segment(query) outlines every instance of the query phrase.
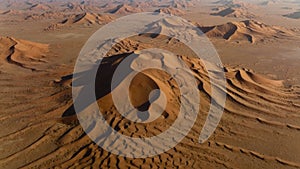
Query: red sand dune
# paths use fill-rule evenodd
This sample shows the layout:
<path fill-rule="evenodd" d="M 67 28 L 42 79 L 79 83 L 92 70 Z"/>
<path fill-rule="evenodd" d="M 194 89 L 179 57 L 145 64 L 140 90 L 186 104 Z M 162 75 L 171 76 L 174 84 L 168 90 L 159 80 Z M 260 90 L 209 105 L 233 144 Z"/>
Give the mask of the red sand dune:
<path fill-rule="evenodd" d="M 230 41 L 232 40 L 235 41 L 248 41 L 252 43 L 265 40 L 267 38 L 271 38 L 292 36 L 293 32 L 284 28 L 274 26 L 270 26 L 260 22 L 253 20 L 244 20 L 246 21 L 236 22 L 229 22 L 225 24 L 215 26 L 205 27 L 201 27 L 200 30 L 201 28 L 205 34 L 209 37 L 214 37 L 223 38 Z"/>
<path fill-rule="evenodd" d="M 100 14 L 92 13 L 82 13 L 80 14 L 72 15 L 65 19 L 59 23 L 50 25 L 49 27 L 44 30 L 53 30 L 58 29 L 65 26 L 70 26 L 74 24 L 81 25 L 87 25 L 85 26 L 94 25 L 96 24 L 99 25 L 105 24 L 110 22 L 114 19 L 112 16 Z"/>

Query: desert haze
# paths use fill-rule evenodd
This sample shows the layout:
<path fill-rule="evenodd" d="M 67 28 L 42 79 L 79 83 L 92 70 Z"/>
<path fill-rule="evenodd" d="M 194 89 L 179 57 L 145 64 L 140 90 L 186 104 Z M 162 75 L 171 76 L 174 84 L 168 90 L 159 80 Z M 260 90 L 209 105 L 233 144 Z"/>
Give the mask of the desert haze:
<path fill-rule="evenodd" d="M 121 1 L 113 0 L 0 0 L 0 144 L 0 169 L 27 168 L 194 168 L 212 169 L 216 168 L 275 169 L 293 169 L 300 168 L 300 46 L 300 1 L 296 0 L 128 0 Z M 226 102 L 221 120 L 212 136 L 202 144 L 197 141 L 207 118 L 211 102 L 215 102 L 212 92 L 212 84 L 209 74 L 217 75 L 221 72 L 209 72 L 201 59 L 196 57 L 194 52 L 177 39 L 163 35 L 139 34 L 123 39 L 111 48 L 100 64 L 95 81 L 97 103 L 107 123 L 115 130 L 123 135 L 138 138 L 155 136 L 169 129 L 178 116 L 181 100 L 180 85 L 167 73 L 159 70 L 151 69 L 140 72 L 132 79 L 127 96 L 134 107 L 142 110 L 150 108 L 155 110 L 160 109 L 159 105 L 148 105 L 151 91 L 158 89 L 163 91 L 166 105 L 161 116 L 149 123 L 138 123 L 130 121 L 119 114 L 113 100 L 111 85 L 114 72 L 124 59 L 133 54 L 137 57 L 141 55 L 139 51 L 149 48 L 158 48 L 170 51 L 178 57 L 173 60 L 181 59 L 190 69 L 195 80 L 200 98 L 199 111 L 194 126 L 181 142 L 166 152 L 148 158 L 129 158 L 106 151 L 95 143 L 83 129 L 77 117 L 72 98 L 72 84 L 75 80 L 80 81 L 85 73 L 73 74 L 74 67 L 80 52 L 86 42 L 98 29 L 122 17 L 144 12 L 155 12 L 184 18 L 192 23 L 207 36 L 216 49 L 222 62 L 227 87 L 220 86 L 217 90 L 226 91 Z M 166 28 L 174 23 L 167 19 L 153 25 L 162 33 Z M 96 126 L 91 126 L 89 132 L 97 131 Z M 161 53 L 161 57 L 166 57 L 167 53 Z M 165 65 L 172 67 L 173 61 Z"/>

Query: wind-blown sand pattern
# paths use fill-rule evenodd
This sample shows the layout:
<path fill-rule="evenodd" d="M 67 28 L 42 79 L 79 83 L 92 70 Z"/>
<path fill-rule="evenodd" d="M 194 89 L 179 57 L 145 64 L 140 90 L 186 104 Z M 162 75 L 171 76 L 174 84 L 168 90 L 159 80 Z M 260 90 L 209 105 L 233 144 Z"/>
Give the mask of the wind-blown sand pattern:
<path fill-rule="evenodd" d="M 229 22 L 225 24 L 221 25 L 214 26 L 208 27 L 203 27 L 199 28 L 202 29 L 205 34 L 209 37 L 218 37 L 231 41 L 231 40 L 236 41 L 248 41 L 251 43 L 260 42 L 258 41 L 263 41 L 268 38 L 284 37 L 293 36 L 293 31 L 291 30 L 287 30 L 287 29 L 274 26 L 270 26 L 260 22 L 253 20 L 244 20 L 246 21 L 236 22 Z"/>
<path fill-rule="evenodd" d="M 36 43 L 31 42 L 22 40 L 17 40 L 13 38 L 5 37 L 7 38 L 1 37 L 0 36 L 0 40 L 2 48 L 2 52 L 9 53 L 6 59 L 7 62 L 24 68 L 33 70 L 37 70 L 38 65 L 40 65 L 43 63 L 47 62 L 46 58 L 45 58 L 47 53 L 49 52 L 49 48 L 48 45 Z"/>
<path fill-rule="evenodd" d="M 198 4 L 204 10 L 199 13 L 197 1 L 153 1 L 137 2 L 129 0 L 124 2 L 91 0 L 87 1 L 76 0 L 68 2 L 57 1 L 41 2 L 37 0 L 25 1 L 8 0 L 0 4 L 0 31 L 1 35 L 0 42 L 0 163 L 0 169 L 23 168 L 163 168 L 234 168 L 259 169 L 263 168 L 282 169 L 293 169 L 300 168 L 300 85 L 296 83 L 287 83 L 287 78 L 278 78 L 274 75 L 295 73 L 296 82 L 299 70 L 297 56 L 299 49 L 299 31 L 297 31 L 297 20 L 284 18 L 281 14 L 267 14 L 278 17 L 278 26 L 271 26 L 268 19 L 262 17 L 260 21 L 246 20 L 242 16 L 232 17 L 218 17 L 210 15 L 212 6 L 221 5 L 227 8 L 248 7 L 248 3 L 232 0 L 223 0 L 215 2 L 207 2 L 207 6 Z M 164 91 L 167 102 L 166 108 L 159 118 L 148 124 L 138 124 L 125 119 L 117 111 L 112 99 L 111 82 L 113 73 L 122 60 L 134 53 L 138 55 L 140 50 L 154 47 L 170 51 L 187 64 L 196 80 L 200 99 L 200 109 L 194 126 L 186 137 L 176 146 L 163 154 L 143 159 L 133 159 L 115 155 L 104 150 L 92 141 L 83 130 L 77 118 L 72 102 L 72 82 L 76 80 L 83 83 L 82 78 L 87 72 L 72 75 L 75 62 L 79 52 L 86 41 L 98 28 L 120 16 L 137 12 L 139 4 L 146 11 L 154 11 L 161 8 L 179 9 L 185 13 L 182 17 L 197 16 L 192 18 L 215 45 L 222 59 L 234 58 L 224 64 L 227 85 L 226 89 L 227 99 L 223 116 L 214 134 L 203 144 L 198 143 L 199 135 L 206 120 L 212 98 L 211 83 L 202 60 L 198 59 L 190 49 L 174 38 L 149 34 L 136 35 L 123 40 L 112 48 L 104 59 L 97 74 L 95 91 L 98 105 L 109 125 L 122 134 L 134 137 L 146 137 L 153 136 L 167 130 L 178 116 L 180 101 L 179 85 L 166 72 L 150 69 L 138 74 L 129 87 L 129 97 L 135 108 L 142 110 L 149 108 L 148 98 L 153 89 L 160 89 Z M 166 19 L 164 22 L 147 26 L 164 32 L 167 25 L 173 25 Z M 131 10 L 120 8 L 115 15 L 106 13 L 123 3 Z M 49 21 L 58 25 L 59 30 L 43 31 L 49 25 Z M 276 6 L 279 1 L 269 3 L 263 2 L 263 7 Z M 258 67 L 258 69 L 245 68 L 245 62 Z M 272 75 L 260 70 L 272 70 Z M 293 6 L 296 4 L 287 2 L 286 6 Z M 92 125 L 90 132 L 97 131 Z M 271 56 L 265 58 L 260 55 Z M 218 89 L 225 91 L 224 87 Z"/>
<path fill-rule="evenodd" d="M 198 135 L 205 118 L 210 100 L 210 85 L 208 76 L 200 60 L 182 55 L 176 50 L 181 44 L 171 39 L 163 42 L 162 37 L 154 38 L 146 36 L 138 36 L 115 46 L 99 72 L 110 72 L 109 69 L 114 69 L 111 64 L 116 65 L 132 51 L 148 47 L 152 44 L 165 48 L 170 47 L 188 64 L 197 80 L 199 91 L 201 95 L 201 108 L 195 126 L 186 138 L 174 148 L 165 153 L 153 158 L 137 159 L 118 157 L 103 150 L 95 145 L 82 130 L 76 119 L 71 104 L 69 80 L 67 83 L 68 75 L 51 83 L 51 78 L 57 75 L 56 70 L 50 70 L 55 74 L 48 77 L 49 73 L 35 73 L 35 74 L 13 71 L 5 76 L 13 78 L 9 81 L 1 81 L 1 86 L 14 85 L 4 95 L 14 93 L 14 97 L 5 98 L 7 103 L 11 99 L 19 98 L 20 105 L 15 107 L 4 106 L 5 110 L 1 117 L 1 125 L 7 128 L 1 132 L 1 140 L 7 144 L 1 144 L 1 149 L 6 149 L 12 141 L 20 145 L 17 149 L 11 149 L 2 154 L 0 163 L 2 168 L 9 168 L 22 167 L 26 168 L 39 167 L 55 167 L 64 168 L 78 165 L 78 167 L 91 166 L 103 168 L 110 167 L 122 168 L 143 166 L 188 167 L 220 167 L 233 168 L 250 167 L 249 160 L 259 164 L 256 168 L 280 167 L 293 168 L 300 167 L 299 159 L 292 152 L 297 153 L 300 125 L 299 104 L 300 91 L 298 87 L 284 87 L 282 81 L 272 80 L 247 70 L 226 68 L 228 98 L 224 116 L 219 127 L 210 141 L 204 144 L 197 144 Z M 132 84 L 137 90 L 142 89 L 144 85 L 153 88 L 159 87 L 169 93 L 165 96 L 172 101 L 163 114 L 163 118 L 156 121 L 156 125 L 135 125 L 121 118 L 118 114 L 113 105 L 110 92 L 106 90 L 104 86 L 110 86 L 111 73 L 95 82 L 100 83 L 103 88 L 98 93 L 98 103 L 101 108 L 108 123 L 123 134 L 134 136 L 148 136 L 162 132 L 175 119 L 178 108 L 178 100 L 173 100 L 178 94 L 176 83 L 168 78 L 167 74 L 156 71 L 147 71 L 137 77 Z M 33 91 L 27 91 L 18 86 L 14 81 L 13 77 L 18 76 L 19 72 L 25 77 L 37 78 L 45 77 L 45 81 L 40 81 L 37 85 L 45 84 L 46 88 L 37 88 Z M 30 101 L 24 103 L 22 99 L 27 92 L 33 93 Z M 20 69 L 13 65 L 6 63 L 1 68 Z M 143 41 L 149 39 L 148 44 L 136 46 L 137 42 Z M 134 92 L 132 96 L 144 98 L 148 97 Z M 279 140 L 270 140 L 269 137 L 275 137 Z M 22 112 L 11 114 L 22 108 Z M 23 81 L 33 85 L 31 81 Z M 15 119 L 25 119 L 19 122 Z M 287 143 L 282 146 L 276 146 L 283 143 Z M 291 151 L 281 151 L 287 148 Z M 16 139 L 21 137 L 27 140 Z M 239 142 L 240 138 L 246 141 Z M 44 104 L 51 105 L 46 108 Z M 13 127 L 17 123 L 18 128 Z M 11 46 L 4 43 L 6 47 Z M 32 104 L 37 105 L 32 108 Z M 39 113 L 35 113 L 38 108 Z"/>

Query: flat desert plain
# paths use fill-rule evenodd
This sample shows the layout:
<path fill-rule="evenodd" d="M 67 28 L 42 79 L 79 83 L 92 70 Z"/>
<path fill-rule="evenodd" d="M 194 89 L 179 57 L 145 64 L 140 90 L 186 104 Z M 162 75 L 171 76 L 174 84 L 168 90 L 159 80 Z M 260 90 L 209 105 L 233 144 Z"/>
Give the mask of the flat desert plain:
<path fill-rule="evenodd" d="M 213 169 L 217 168 L 252 169 L 293 169 L 300 168 L 300 17 L 300 2 L 296 0 L 174 0 L 71 0 L 0 0 L 0 147 L 0 169 L 29 168 L 192 168 Z M 211 103 L 215 99 L 212 95 L 212 83 L 202 60 L 198 58 L 179 41 L 171 37 L 142 34 L 129 37 L 116 44 L 104 58 L 105 62 L 101 63 L 95 80 L 97 104 L 107 123 L 120 134 L 137 138 L 155 136 L 167 130 L 177 118 L 181 103 L 179 85 L 165 72 L 151 69 L 138 73 L 133 79 L 128 90 L 128 98 L 136 109 L 147 109 L 151 92 L 156 89 L 163 91 L 166 104 L 162 114 L 155 120 L 150 123 L 140 123 L 132 122 L 120 115 L 113 101 L 111 86 L 114 71 L 121 62 L 131 54 L 140 55 L 138 51 L 149 48 L 160 48 L 171 51 L 176 54 L 175 60 L 179 58 L 189 67 L 195 80 L 200 98 L 199 109 L 195 123 L 187 135 L 174 147 L 163 153 L 148 158 L 132 158 L 115 154 L 105 150 L 93 141 L 83 129 L 77 117 L 72 98 L 72 81 L 81 79 L 83 75 L 73 74 L 75 63 L 83 46 L 92 34 L 102 27 L 122 17 L 141 12 L 157 12 L 182 17 L 191 22 L 205 34 L 213 44 L 221 59 L 226 80 L 226 86 L 218 89 L 226 92 L 226 102 L 221 120 L 213 134 L 202 145 L 197 141 L 207 118 Z M 173 23 L 169 19 L 157 24 L 161 31 Z M 98 131 L 92 125 L 88 132 Z M 167 65 L 172 67 L 172 61 Z M 160 56 L 167 56 L 165 52 Z"/>

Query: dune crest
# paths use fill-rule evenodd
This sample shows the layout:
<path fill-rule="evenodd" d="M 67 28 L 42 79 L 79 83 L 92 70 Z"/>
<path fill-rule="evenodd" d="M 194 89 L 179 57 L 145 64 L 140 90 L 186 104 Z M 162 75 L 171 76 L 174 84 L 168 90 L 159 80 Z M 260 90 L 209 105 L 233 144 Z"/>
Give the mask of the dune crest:
<path fill-rule="evenodd" d="M 3 53 L 7 53 L 6 60 L 8 63 L 16 65 L 26 69 L 37 70 L 39 65 L 43 63 L 47 62 L 46 57 L 46 55 L 49 51 L 49 45 L 32 42 L 24 40 L 21 40 L 9 37 L 0 37 L 0 41 L 1 49 Z"/>
<path fill-rule="evenodd" d="M 1 13 L 3 15 L 17 15 L 22 14 L 22 12 L 17 10 L 8 10 Z"/>
<path fill-rule="evenodd" d="M 126 4 L 122 4 L 120 5 L 119 5 L 112 9 L 107 11 L 108 13 L 117 14 L 121 14 L 125 15 L 123 14 L 135 13 L 142 12 L 142 10 L 138 8 L 136 8 Z"/>
<path fill-rule="evenodd" d="M 277 38 L 291 36 L 293 35 L 293 32 L 284 28 L 274 26 L 270 26 L 260 22 L 253 20 L 244 20 L 246 21 L 236 22 L 229 22 L 225 24 L 215 26 L 207 27 L 200 27 L 200 28 L 208 37 L 213 38 L 221 38 L 225 39 L 229 41 L 247 41 L 251 43 L 260 42 L 258 41 L 263 41 L 268 38 Z"/>
<path fill-rule="evenodd" d="M 224 121 L 237 127 L 238 129 L 253 126 L 253 130 L 249 130 L 249 133 L 231 133 L 232 127 L 221 127 L 221 130 L 216 131 L 216 135 L 229 133 L 247 137 L 251 136 L 250 140 L 258 140 L 262 139 L 268 142 L 266 145 L 271 147 L 275 144 L 273 140 L 266 139 L 273 135 L 273 130 L 265 130 L 265 126 L 274 126 L 274 130 L 279 131 L 297 131 L 299 127 L 295 122 L 286 122 L 284 117 L 288 117 L 297 116 L 297 112 L 300 107 L 291 106 L 290 100 L 299 97 L 299 94 L 294 93 L 289 89 L 284 86 L 280 80 L 275 80 L 257 74 L 250 70 L 242 69 L 226 68 L 227 90 L 228 99 L 226 104 Z M 176 81 L 171 79 L 166 73 L 154 70 L 148 70 L 136 76 L 131 85 L 129 90 L 130 98 L 136 107 L 142 109 L 141 105 L 147 100 L 150 90 L 159 88 L 166 94 L 167 106 L 161 117 L 147 125 L 137 125 L 124 120 L 115 108 L 111 96 L 111 88 L 110 81 L 112 74 L 103 72 L 111 72 L 125 58 L 134 51 L 152 46 L 149 44 L 138 45 L 134 40 L 124 40 L 115 46 L 108 57 L 106 57 L 102 65 L 103 69 L 99 69 L 98 75 L 103 77 L 96 80 L 96 84 L 108 89 L 97 94 L 98 104 L 105 116 L 108 123 L 113 127 L 118 129 L 123 135 L 127 135 L 133 137 L 149 137 L 166 130 L 171 123 L 177 117 L 178 103 L 177 99 L 180 94 Z M 199 136 L 195 133 L 200 130 L 201 122 L 206 114 L 200 111 L 199 118 L 196 123 L 195 128 L 187 138 L 192 138 L 184 141 L 166 154 L 162 154 L 155 158 L 162 161 L 170 161 L 164 157 L 170 154 L 184 161 L 185 157 L 181 154 L 188 154 L 190 159 L 199 159 L 195 154 L 199 154 L 199 150 L 205 150 L 209 149 L 210 153 L 218 155 L 228 151 L 237 155 L 247 155 L 242 157 L 251 160 L 264 160 L 268 166 L 277 166 L 298 167 L 300 164 L 287 158 L 283 155 L 267 153 L 262 150 L 255 151 L 251 148 L 235 143 L 226 143 L 215 142 L 213 137 L 208 145 L 193 144 L 192 140 Z M 207 72 L 203 64 L 198 58 L 179 55 L 177 57 L 183 60 L 193 72 L 193 76 L 197 79 L 199 92 L 201 94 L 201 104 L 205 110 L 212 98 L 211 86 Z M 100 166 L 103 167 L 114 164 L 112 159 L 120 160 L 120 158 L 112 154 L 105 155 L 109 160 Z M 146 160 L 140 159 L 127 160 L 122 161 L 125 163 L 135 162 L 145 166 L 150 164 Z M 165 43 L 161 39 L 148 37 L 155 42 L 153 46 L 164 46 Z M 68 140 L 66 135 L 61 141 L 65 147 L 69 143 L 74 141 L 78 143 L 81 139 Z M 219 160 L 220 165 L 228 165 L 228 168 L 234 168 L 235 164 L 227 163 L 225 158 Z M 75 155 L 75 160 L 82 159 L 88 160 L 94 156 L 83 157 L 83 155 Z M 81 148 L 77 154 L 85 154 L 89 148 Z M 207 166 L 207 158 L 204 159 L 199 166 Z M 38 166 L 44 164 L 39 161 L 29 166 Z M 67 161 L 62 163 L 62 166 L 68 166 L 72 164 Z M 101 149 L 96 151 L 100 154 L 106 153 Z M 172 164 L 169 168 L 176 166 L 183 166 L 180 164 Z M 96 127 L 93 127 L 90 132 L 98 131 Z M 184 167 L 192 168 L 191 164 L 185 164 Z M 72 110 L 72 106 L 66 112 L 68 115 Z M 229 134 L 231 139 L 235 141 L 235 137 Z M 153 165 L 161 165 L 161 163 L 154 162 Z M 179 42 L 175 42 L 176 49 Z M 213 156 L 209 156 L 209 158 L 216 158 Z M 215 146 L 221 149 L 214 149 Z M 219 90 L 224 90 L 220 86 Z M 90 148 L 92 143 L 88 143 Z M 74 127 L 73 131 L 78 130 Z M 141 36 L 135 38 L 139 39 Z"/>
<path fill-rule="evenodd" d="M 249 12 L 245 9 L 241 8 L 234 8 L 230 7 L 225 9 L 224 9 L 216 13 L 212 13 L 211 15 L 226 17 L 244 18 L 253 18 L 255 17 L 254 14 L 253 14 Z"/>
<path fill-rule="evenodd" d="M 53 30 L 58 29 L 65 26 L 70 26 L 74 24 L 84 25 L 88 26 L 93 25 L 100 25 L 105 24 L 111 22 L 114 18 L 108 15 L 99 14 L 95 13 L 82 13 L 80 14 L 72 15 L 65 19 L 59 23 L 50 25 L 50 26 L 45 29 L 46 30 Z"/>
<path fill-rule="evenodd" d="M 38 3 L 40 4 L 35 4 L 30 7 L 29 9 L 30 11 L 41 12 L 48 11 L 52 9 L 49 5 L 42 4 Z"/>
<path fill-rule="evenodd" d="M 181 16 L 185 14 L 185 12 L 179 9 L 171 7 L 165 7 L 167 8 L 162 8 L 155 10 L 155 12 L 162 13 L 164 13 L 172 15 Z"/>
<path fill-rule="evenodd" d="M 97 3 L 97 1 L 70 1 L 60 6 L 63 7 L 62 12 L 70 12 L 74 13 L 87 12 L 99 12 L 100 10 L 100 4 Z"/>
<path fill-rule="evenodd" d="M 227 68 L 228 74 L 227 72 L 228 78 L 235 78 L 239 81 L 242 82 L 251 83 L 266 89 L 266 90 L 270 90 L 276 88 L 283 88 L 284 86 L 284 84 L 282 80 L 274 80 L 263 76 L 253 72 L 253 71 L 242 69 L 233 69 Z M 252 85 L 247 85 L 250 86 Z"/>
<path fill-rule="evenodd" d="M 298 71 L 299 30 L 293 26 L 298 20 L 283 18 L 282 14 L 288 14 L 288 10 L 297 10 L 296 4 L 286 4 L 294 9 L 285 9 L 269 17 L 264 12 L 273 12 L 272 7 L 279 9 L 281 4 L 266 6 L 260 6 L 256 12 L 249 4 L 255 1 L 231 0 L 104 0 L 8 0 L 2 2 L 0 10 L 3 36 L 13 36 L 19 38 L 0 37 L 0 84 L 1 89 L 0 106 L 0 169 L 23 168 L 163 168 L 226 168 L 230 169 L 241 168 L 259 169 L 264 168 L 300 168 L 299 148 L 300 130 L 300 86 L 293 83 L 293 78 L 298 79 L 295 75 Z M 113 131 L 97 127 L 93 122 L 85 132 L 83 129 L 74 106 L 77 101 L 72 93 L 72 87 L 77 87 L 86 92 L 94 84 L 96 90 L 89 92 L 96 99 L 92 99 L 83 93 L 83 107 L 89 110 L 91 104 L 97 104 L 106 122 L 117 132 L 128 137 L 141 138 L 155 136 L 169 129 L 178 117 L 182 101 L 186 100 L 190 102 L 194 99 L 182 97 L 186 92 L 179 87 L 184 86 L 183 81 L 194 85 L 193 93 L 199 94 L 198 110 L 187 107 L 189 111 L 195 113 L 197 117 L 186 117 L 196 121 L 193 127 L 180 143 L 166 152 L 147 158 L 128 158 L 104 150 L 91 140 L 88 134 L 97 133 L 103 135 L 96 139 L 115 147 L 121 152 L 132 152 L 141 147 L 143 155 L 153 147 L 165 146 L 160 140 L 143 146 L 129 146 L 124 142 L 105 139 L 105 135 Z M 211 63 L 209 51 L 202 42 L 196 43 L 196 48 L 204 51 L 199 59 L 191 49 L 190 42 L 199 35 L 205 37 L 199 29 L 186 29 L 187 22 L 175 20 L 171 16 L 144 26 L 145 32 L 122 39 L 114 39 L 109 36 L 107 42 L 116 42 L 101 60 L 88 56 L 77 60 L 89 63 L 100 63 L 94 75 L 88 68 L 81 72 L 74 72 L 74 66 L 81 48 L 93 32 L 105 23 L 123 15 L 133 13 L 138 9 L 152 12 L 161 7 L 161 12 L 177 15 L 179 10 L 187 13 L 183 17 L 198 25 L 204 23 L 200 27 L 211 40 L 225 65 Z M 138 73 L 127 86 L 120 83 L 113 85 L 113 76 L 129 69 L 145 68 L 152 65 L 177 72 L 185 71 L 179 65 L 184 65 L 191 71 L 186 71 L 196 81 L 184 80 L 184 76 L 178 76 L 178 81 L 167 72 L 150 68 Z M 135 119 L 149 123 L 137 123 L 123 116 L 117 106 L 127 106 L 121 96 L 126 96 L 136 110 L 149 112 L 137 114 Z M 216 121 L 214 116 L 208 115 L 212 104 L 223 106 L 220 97 L 214 95 L 214 87 L 218 91 L 225 91 L 226 101 L 221 121 Z M 217 126 L 216 130 L 206 142 L 199 144 L 199 136 L 208 117 L 213 120 L 210 124 Z M 248 15 L 250 11 L 263 22 L 278 24 L 290 29 L 268 25 L 254 20 L 238 19 Z M 115 14 L 101 14 L 119 6 L 126 6 Z M 224 73 L 226 86 L 217 84 L 219 75 Z M 217 13 L 223 11 L 224 18 L 210 15 L 213 7 Z M 60 31 L 45 32 L 39 29 L 49 26 L 48 22 L 53 23 L 48 30 L 61 29 Z M 37 3 L 49 5 L 52 9 L 48 11 L 40 5 L 28 10 Z M 125 59 L 138 59 L 130 63 L 127 68 L 123 68 Z M 127 28 L 128 24 L 117 24 L 115 28 L 121 30 Z M 90 50 L 95 53 L 106 46 L 99 45 Z M 46 42 L 52 45 L 31 42 L 20 38 Z M 94 79 L 93 83 L 87 82 L 86 77 Z M 112 97 L 121 97 L 119 104 Z M 184 36 L 174 38 L 184 31 Z M 165 33 L 173 33 L 168 38 Z M 189 122 L 177 127 L 180 129 Z M 167 50 L 160 53 L 158 49 Z M 98 115 L 93 117 L 97 121 Z M 162 92 L 156 93 L 159 88 Z"/>
<path fill-rule="evenodd" d="M 80 168 L 84 166 L 92 166 L 96 168 L 106 168 L 116 165 L 120 168 L 141 166 L 141 168 L 166 166 L 166 168 L 242 168 L 245 164 L 260 163 L 265 168 L 300 167 L 300 162 L 288 155 L 291 151 L 281 151 L 287 147 L 298 148 L 298 141 L 293 139 L 287 140 L 286 136 L 292 137 L 299 134 L 299 93 L 292 88 L 286 88 L 280 80 L 273 80 L 257 74 L 249 70 L 236 68 L 225 68 L 227 84 L 227 98 L 224 115 L 217 130 L 207 143 L 198 144 L 199 133 L 207 116 L 210 104 L 213 100 L 212 96 L 210 79 L 201 60 L 179 42 L 167 37 L 156 38 L 143 35 L 138 35 L 130 39 L 126 39 L 115 45 L 104 59 L 98 70 L 95 85 L 100 87 L 95 92 L 98 104 L 108 124 L 122 134 L 132 137 L 148 137 L 159 134 L 168 129 L 177 117 L 180 106 L 180 92 L 178 83 L 165 72 L 153 69 L 146 70 L 134 78 L 129 89 L 129 97 L 135 107 L 142 110 L 149 107 L 147 100 L 151 90 L 159 88 L 165 93 L 167 104 L 161 116 L 149 124 L 137 124 L 123 118 L 115 107 L 112 97 L 111 81 L 114 71 L 124 58 L 136 51 L 148 48 L 155 48 L 168 49 L 176 54 L 174 60 L 181 58 L 192 71 L 197 83 L 197 88 L 201 98 L 199 115 L 193 128 L 184 140 L 179 144 L 165 153 L 144 159 L 125 158 L 121 156 L 117 156 L 102 149 L 90 139 L 79 124 L 72 106 L 71 88 L 72 78 L 85 84 L 82 78 L 86 72 L 65 75 L 59 70 L 52 70 L 59 73 L 50 76 L 45 73 L 46 81 L 64 76 L 59 80 L 54 81 L 53 85 L 45 87 L 36 87 L 37 92 L 30 95 L 37 100 L 28 103 L 28 111 L 32 124 L 28 125 L 20 120 L 25 114 L 21 111 L 11 111 L 1 117 L 2 121 L 0 125 L 17 127 L 21 128 L 2 132 L 2 142 L 13 140 L 21 146 L 4 151 L 0 164 L 0 168 L 69 168 L 75 165 Z M 19 49 L 15 39 L 3 38 L 0 43 L 4 45 L 8 55 L 9 47 L 14 46 Z M 37 81 L 28 80 L 24 82 L 38 83 L 44 71 L 30 76 Z M 13 96 L 24 97 L 23 92 L 15 91 L 18 87 L 10 87 L 15 92 Z M 278 146 L 278 141 L 269 137 L 284 138 L 282 146 Z M 239 158 L 248 162 L 236 163 L 230 161 Z M 172 24 L 172 21 L 161 21 L 162 28 L 166 24 Z M 16 138 L 28 137 L 26 144 Z M 16 81 L 7 81 L 8 85 L 17 85 Z M 160 109 L 160 105 L 152 104 L 152 109 Z M 90 133 L 99 129 L 91 125 Z M 33 161 L 26 161 L 24 155 L 28 156 Z M 17 104 L 22 111 L 25 105 Z M 263 148 L 275 150 L 271 153 Z M 173 62 L 168 62 L 169 66 L 173 66 Z M 42 154 L 46 146 L 48 151 Z M 241 138 L 246 138 L 243 142 L 241 145 Z M 21 71 L 11 71 L 17 74 Z M 194 161 L 199 163 L 191 163 L 187 161 Z M 221 86 L 218 90 L 225 90 Z M 228 153 L 233 154 L 227 158 Z M 219 72 L 211 72 L 215 75 Z M 14 118 L 8 118 L 13 114 Z M 275 130 L 280 134 L 274 134 Z M 0 49 L 5 49 L 1 45 Z M 36 136 L 32 137 L 33 132 Z"/>
<path fill-rule="evenodd" d="M 193 1 L 179 0 L 173 0 L 169 6 L 169 7 L 178 8 L 187 8 L 193 5 Z"/>

